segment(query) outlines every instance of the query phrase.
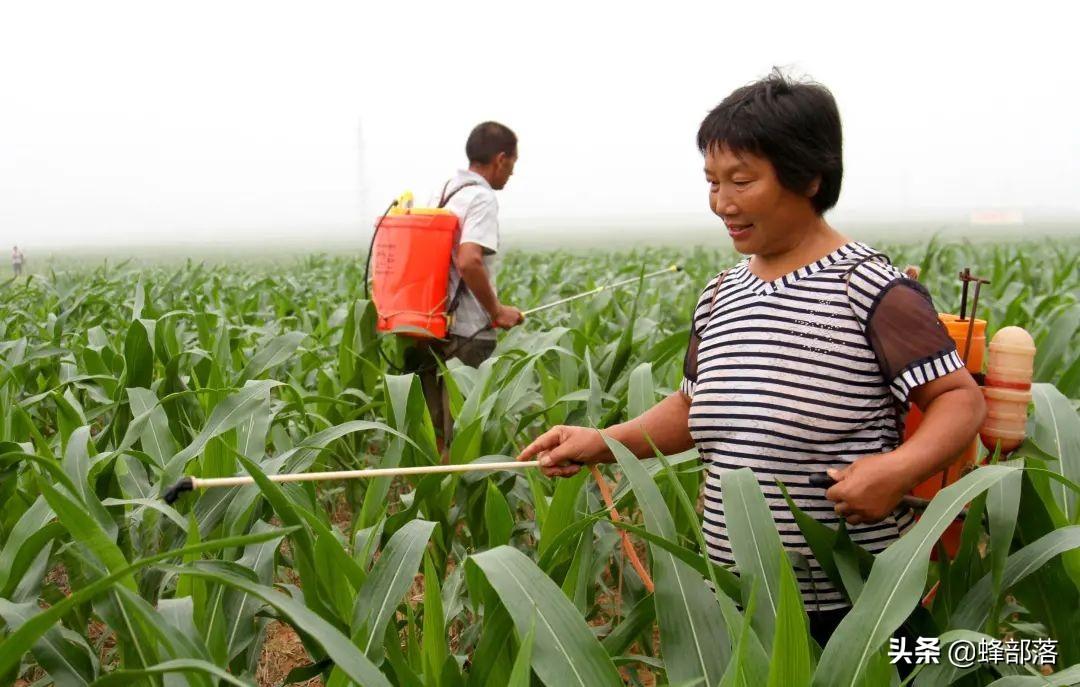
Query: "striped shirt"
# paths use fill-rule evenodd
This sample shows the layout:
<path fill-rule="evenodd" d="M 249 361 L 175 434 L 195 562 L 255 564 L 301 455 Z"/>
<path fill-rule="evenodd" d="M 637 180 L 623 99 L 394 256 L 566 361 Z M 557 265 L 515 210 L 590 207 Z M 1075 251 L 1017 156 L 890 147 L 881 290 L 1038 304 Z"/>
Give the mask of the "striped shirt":
<path fill-rule="evenodd" d="M 841 521 L 821 488 L 809 486 L 808 476 L 832 468 L 842 468 L 861 457 L 891 451 L 901 442 L 898 429 L 912 389 L 964 366 L 924 290 L 866 245 L 852 241 L 819 260 L 769 283 L 749 271 L 749 257 L 709 283 L 697 303 L 681 389 L 692 399 L 688 427 L 706 467 L 703 529 L 710 558 L 723 565 L 735 564 L 725 524 L 720 478 L 723 471 L 747 467 L 754 471 L 786 549 L 804 555 L 810 571 L 795 569 L 807 610 L 833 610 L 849 605 L 816 561 L 775 481 L 783 481 L 799 508 L 833 528 Z M 902 506 L 879 523 L 848 526 L 852 540 L 874 554 L 884 550 L 914 523 L 913 512 Z"/>

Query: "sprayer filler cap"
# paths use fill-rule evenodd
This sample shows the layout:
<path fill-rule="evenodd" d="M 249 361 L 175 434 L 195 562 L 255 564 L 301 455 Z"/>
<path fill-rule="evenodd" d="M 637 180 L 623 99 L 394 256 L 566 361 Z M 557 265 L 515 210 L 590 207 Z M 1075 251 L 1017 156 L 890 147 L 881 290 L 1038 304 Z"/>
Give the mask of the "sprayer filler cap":
<path fill-rule="evenodd" d="M 1026 349 L 1034 349 L 1035 344 L 1030 334 L 1023 328 L 1016 326 L 1008 326 L 999 330 L 994 336 L 992 340 L 992 345 L 1001 345 Z"/>

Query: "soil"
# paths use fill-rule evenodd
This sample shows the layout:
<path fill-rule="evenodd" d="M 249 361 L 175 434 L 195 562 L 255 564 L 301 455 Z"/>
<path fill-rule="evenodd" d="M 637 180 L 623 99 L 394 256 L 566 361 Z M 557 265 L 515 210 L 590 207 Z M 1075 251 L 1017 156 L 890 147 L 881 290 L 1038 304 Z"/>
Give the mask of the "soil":
<path fill-rule="evenodd" d="M 275 620 L 270 622 L 267 628 L 266 639 L 262 647 L 256 675 L 256 683 L 261 687 L 277 687 L 293 669 L 311 664 L 312 661 L 298 636 L 291 626 Z M 317 677 L 302 683 L 295 683 L 303 687 L 323 687 L 322 679 Z"/>

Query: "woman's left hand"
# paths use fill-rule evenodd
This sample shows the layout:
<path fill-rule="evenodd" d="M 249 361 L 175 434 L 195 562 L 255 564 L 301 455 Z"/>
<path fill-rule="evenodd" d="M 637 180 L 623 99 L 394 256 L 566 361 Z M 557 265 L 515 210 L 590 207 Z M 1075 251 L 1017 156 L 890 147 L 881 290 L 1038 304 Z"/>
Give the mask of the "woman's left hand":
<path fill-rule="evenodd" d="M 891 514 L 911 487 L 903 471 L 904 461 L 895 451 L 882 454 L 862 457 L 843 469 L 828 469 L 828 474 L 837 482 L 825 492 L 827 498 L 835 503 L 835 512 L 845 518 L 849 524 L 872 523 L 879 521 Z"/>

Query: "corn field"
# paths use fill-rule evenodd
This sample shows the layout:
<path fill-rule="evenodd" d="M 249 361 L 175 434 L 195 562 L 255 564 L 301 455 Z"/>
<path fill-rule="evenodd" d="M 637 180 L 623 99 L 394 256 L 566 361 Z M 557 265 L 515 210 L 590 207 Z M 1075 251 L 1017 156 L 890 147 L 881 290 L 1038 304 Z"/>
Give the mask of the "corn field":
<path fill-rule="evenodd" d="M 528 470 L 293 484 L 269 482 L 275 473 L 435 464 L 440 456 L 417 376 L 399 373 L 401 342 L 375 333 L 373 305 L 364 298 L 362 258 L 316 256 L 281 265 L 101 265 L 39 274 L 0 284 L 0 685 L 399 685 L 433 687 L 496 685 L 813 685 L 817 687 L 901 684 L 888 655 L 890 635 L 903 623 L 941 645 L 941 662 L 916 667 L 913 685 L 1071 685 L 1080 677 L 1080 243 L 988 245 L 884 246 L 895 265 L 918 264 L 940 311 L 957 312 L 962 267 L 989 278 L 977 312 L 993 331 L 1010 323 L 1028 328 L 1038 345 L 1028 441 L 1005 460 L 995 456 L 937 495 L 912 531 L 876 558 L 790 504 L 819 562 L 855 605 L 830 642 L 819 648 L 810 635 L 793 570 L 806 563 L 786 555 L 756 480 L 746 469 L 726 474 L 723 485 L 736 567 L 720 567 L 704 554 L 698 498 L 703 470 L 695 452 L 638 460 L 616 444 L 617 463 L 603 467 L 622 521 L 613 522 L 589 473 L 554 481 Z M 455 424 L 450 463 L 510 461 L 538 432 L 556 423 L 604 427 L 636 416 L 678 387 L 691 310 L 704 283 L 735 257 L 725 252 L 655 250 L 606 254 L 510 253 L 499 270 L 500 300 L 525 308 L 679 262 L 684 272 L 547 311 L 501 337 L 495 355 L 476 370 L 451 360 L 445 371 Z M 1057 640 L 1056 659 L 955 666 L 945 659 L 950 645 L 981 640 Z M 211 477 L 250 473 L 256 485 L 194 492 L 167 506 L 162 492 L 184 475 Z M 957 555 L 930 561 L 935 542 L 964 506 L 968 508 Z M 619 546 L 628 531 L 656 584 L 650 592 Z M 293 642 L 285 662 L 283 636 Z"/>

